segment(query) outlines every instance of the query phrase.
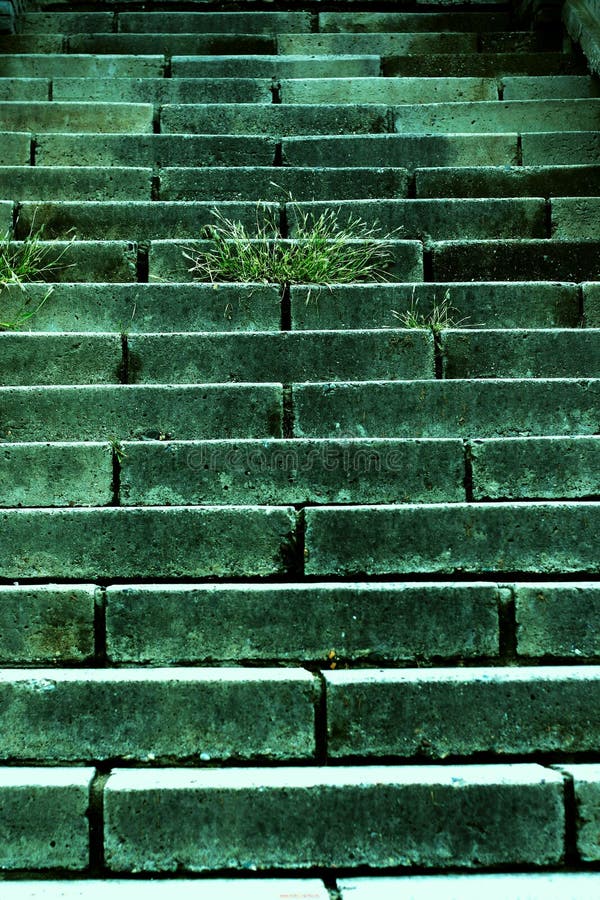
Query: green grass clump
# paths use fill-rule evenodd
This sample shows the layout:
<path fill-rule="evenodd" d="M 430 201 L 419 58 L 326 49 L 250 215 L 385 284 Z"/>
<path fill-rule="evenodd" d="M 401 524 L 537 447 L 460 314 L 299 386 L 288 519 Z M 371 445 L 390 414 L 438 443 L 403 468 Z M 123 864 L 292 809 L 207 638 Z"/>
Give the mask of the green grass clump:
<path fill-rule="evenodd" d="M 318 216 L 296 208 L 297 221 L 296 234 L 290 242 L 272 237 L 279 229 L 261 203 L 257 205 L 257 233 L 250 234 L 242 223 L 227 219 L 216 208 L 210 211 L 217 222 L 205 227 L 204 234 L 213 244 L 204 251 L 186 249 L 183 256 L 193 264 L 188 268 L 196 280 L 207 282 L 244 282 L 290 284 L 317 284 L 322 285 L 387 280 L 386 272 L 393 261 L 389 245 L 394 233 L 382 235 L 377 225 L 369 226 L 358 218 L 351 218 L 341 225 L 334 210 L 325 211 Z"/>
<path fill-rule="evenodd" d="M 422 313 L 419 309 L 419 301 L 413 297 L 409 308 L 402 312 L 391 310 L 393 316 L 399 320 L 404 328 L 411 329 L 421 328 L 438 333 L 447 329 L 466 327 L 482 327 L 479 325 L 469 324 L 469 316 L 457 318 L 454 317 L 461 312 L 450 304 L 450 294 L 447 290 L 443 299 L 438 303 L 434 301 L 430 312 Z"/>
<path fill-rule="evenodd" d="M 24 300 L 20 310 L 5 318 L 2 314 L 0 301 L 0 330 L 17 330 L 25 326 L 46 301 L 52 292 L 51 287 L 41 301 L 34 308 L 30 310 L 25 285 L 30 282 L 48 281 L 58 269 L 63 267 L 61 261 L 68 249 L 70 242 L 56 255 L 51 245 L 43 243 L 42 228 L 32 231 L 23 241 L 14 242 L 9 231 L 0 240 L 0 294 L 6 285 L 17 285 L 23 290 Z"/>

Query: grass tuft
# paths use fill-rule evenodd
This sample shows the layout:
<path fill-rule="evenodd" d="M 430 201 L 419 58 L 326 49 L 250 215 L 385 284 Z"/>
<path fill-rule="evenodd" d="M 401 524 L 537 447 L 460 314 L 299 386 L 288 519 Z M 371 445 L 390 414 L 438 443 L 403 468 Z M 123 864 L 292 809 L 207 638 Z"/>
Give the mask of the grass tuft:
<path fill-rule="evenodd" d="M 344 224 L 340 224 L 335 210 L 328 210 L 316 216 L 295 206 L 297 219 L 296 234 L 293 240 L 285 241 L 273 237 L 278 231 L 278 224 L 260 202 L 257 206 L 257 231 L 251 235 L 242 223 L 227 219 L 216 209 L 210 210 L 216 222 L 204 228 L 204 235 L 213 242 L 211 247 L 202 251 L 185 248 L 184 257 L 192 263 L 189 270 L 196 280 L 207 282 L 246 282 L 288 284 L 317 284 L 321 285 L 388 280 L 387 272 L 393 260 L 389 244 L 395 232 L 382 235 L 377 225 L 369 226 L 359 218 L 351 217 Z"/>
<path fill-rule="evenodd" d="M 24 293 L 23 303 L 20 309 L 5 320 L 0 311 L 0 330 L 17 330 L 23 327 L 39 310 L 50 296 L 53 289 L 49 288 L 42 300 L 33 308 L 29 308 L 30 300 L 27 296 L 25 285 L 29 282 L 48 281 L 57 270 L 65 267 L 61 262 L 72 241 L 57 254 L 53 250 L 52 245 L 43 242 L 43 227 L 34 231 L 33 227 L 29 234 L 24 240 L 16 242 L 11 239 L 11 233 L 7 232 L 0 240 L 0 294 L 6 285 L 18 285 Z"/>
<path fill-rule="evenodd" d="M 391 310 L 393 316 L 399 320 L 404 328 L 411 329 L 426 329 L 438 333 L 447 329 L 466 327 L 482 327 L 479 325 L 469 323 L 470 316 L 455 318 L 461 312 L 450 304 L 450 293 L 448 289 L 439 304 L 435 300 L 430 312 L 422 313 L 419 309 L 419 301 L 413 297 L 408 310 L 401 312 Z"/>

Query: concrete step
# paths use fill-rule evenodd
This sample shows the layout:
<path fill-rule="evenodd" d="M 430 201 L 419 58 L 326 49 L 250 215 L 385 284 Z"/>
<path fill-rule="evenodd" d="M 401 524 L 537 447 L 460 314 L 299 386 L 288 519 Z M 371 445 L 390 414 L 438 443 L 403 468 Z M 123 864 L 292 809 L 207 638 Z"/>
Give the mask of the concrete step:
<path fill-rule="evenodd" d="M 60 47 L 70 53 L 84 54 L 139 55 L 221 55 L 274 54 L 279 53 L 276 34 L 244 33 L 239 32 L 171 34 L 162 31 L 157 33 L 102 33 L 90 34 L 78 33 L 64 36 Z M 33 53 L 25 39 L 24 47 Z M 0 52 L 4 48 L 0 39 Z M 9 52 L 16 52 L 9 47 Z"/>
<path fill-rule="evenodd" d="M 563 853 L 563 779 L 559 773 L 536 765 L 523 764 L 511 766 L 448 766 L 299 768 L 208 770 L 113 770 L 106 785 L 104 801 L 106 860 L 110 871 L 171 871 L 177 859 L 182 870 L 238 869 L 242 860 L 251 859 L 257 869 L 304 869 L 314 866 L 340 867 L 406 865 L 445 867 L 454 864 L 470 868 L 496 864 L 557 864 Z M 219 806 L 219 826 L 210 828 L 212 839 L 207 838 L 208 825 Z M 365 843 L 365 831 L 377 836 Z M 232 858 L 230 846 L 238 848 L 238 855 Z M 148 812 L 159 808 L 160 816 Z M 408 821 L 404 810 L 412 810 Z"/>
<path fill-rule="evenodd" d="M 134 282 L 137 278 L 137 247 L 128 241 L 60 241 L 52 240 L 46 241 L 40 240 L 37 246 L 46 263 L 46 270 L 40 274 L 40 280 L 78 282 L 110 281 L 121 282 Z M 18 254 L 23 252 L 24 242 L 13 241 L 9 245 L 11 252 Z"/>
<path fill-rule="evenodd" d="M 344 201 L 302 202 L 286 205 L 290 238 L 301 237 L 304 220 L 315 223 L 321 215 L 335 215 L 340 227 L 347 227 L 352 221 L 361 220 L 365 225 L 378 227 L 381 236 L 393 233 L 393 238 L 407 240 L 459 240 L 501 238 L 547 238 L 546 205 L 543 198 L 519 198 L 483 199 L 355 200 Z M 207 225 L 215 222 L 213 202 L 91 201 L 25 201 L 20 205 L 15 237 L 24 240 L 33 227 L 43 227 L 45 239 L 64 239 L 73 233 L 81 240 L 140 240 L 199 239 Z M 257 203 L 221 201 L 217 211 L 229 220 L 242 223 L 250 234 L 256 234 L 259 225 L 273 223 L 272 235 L 276 237 L 279 223 L 277 204 L 261 204 L 257 214 Z M 566 219 L 566 209 L 560 217 Z"/>
<path fill-rule="evenodd" d="M 217 287 L 211 284 L 163 284 L 67 283 L 27 284 L 25 290 L 18 286 L 6 285 L 3 290 L 2 311 L 9 321 L 17 319 L 20 312 L 38 311 L 27 323 L 28 330 L 46 332 L 75 331 L 132 333 L 140 332 L 241 331 L 279 331 L 281 316 L 281 289 L 275 286 L 259 285 L 222 284 Z M 52 287 L 51 301 L 38 308 L 48 291 Z"/>
<path fill-rule="evenodd" d="M 448 31 L 468 32 L 473 31 L 482 32 L 506 30 L 510 24 L 509 14 L 502 12 L 457 12 L 451 9 L 441 12 L 378 12 L 374 11 L 332 12 L 318 12 L 318 31 L 326 33 L 363 33 L 431 31 L 435 32 Z"/>
<path fill-rule="evenodd" d="M 211 102 L 224 103 L 273 103 L 272 84 L 271 79 L 237 78 L 191 78 L 107 78 L 83 79 L 79 77 L 53 79 L 52 94 L 54 101 L 72 101 L 135 102 L 159 104 Z"/>
<path fill-rule="evenodd" d="M 182 12 L 170 10 L 166 20 L 164 12 L 120 12 L 116 19 L 117 31 L 129 34 L 162 32 L 163 28 L 170 34 L 185 33 L 247 33 L 268 34 L 280 32 L 299 32 L 310 31 L 310 15 L 305 12 L 268 12 L 254 11 L 250 13 L 238 12 Z M 25 33 L 44 33 L 51 28 L 67 33 L 108 33 L 113 31 L 113 13 L 29 13 L 20 19 L 20 30 Z"/>
<path fill-rule="evenodd" d="M 86 816 L 90 803 L 91 784 L 96 771 L 89 767 L 1 767 L 0 772 L 0 818 L 3 836 L 0 861 L 3 870 L 25 870 L 42 872 L 55 869 L 82 872 L 87 869 L 89 862 L 89 826 Z"/>
<path fill-rule="evenodd" d="M 523 165 L 552 165 L 595 164 L 600 161 L 600 135 L 595 131 L 571 132 L 556 131 L 548 133 L 522 133 L 522 151 Z"/>
<path fill-rule="evenodd" d="M 600 197 L 562 197 L 553 200 L 551 206 L 551 225 L 553 237 L 561 239 L 575 240 L 583 233 L 591 239 L 600 240 L 600 223 L 598 217 L 600 209 Z M 597 186 L 596 190 L 600 193 Z"/>
<path fill-rule="evenodd" d="M 165 68 L 165 58 L 161 55 L 150 56 L 138 55 L 109 55 L 97 56 L 92 54 L 28 53 L 4 53 L 1 58 L 1 68 L 3 76 L 30 78 L 80 77 L 86 78 L 121 77 L 163 77 Z"/>
<path fill-rule="evenodd" d="M 498 100 L 499 94 L 497 81 L 493 79 L 463 77 L 459 78 L 409 78 L 405 77 L 391 78 L 339 78 L 311 78 L 302 79 L 285 79 L 281 81 L 280 94 L 281 102 L 287 104 L 324 104 L 385 103 L 389 104 L 406 103 L 423 103 Z"/>
<path fill-rule="evenodd" d="M 289 54 L 285 56 L 262 54 L 226 55 L 213 54 L 204 56 L 196 54 L 192 56 L 174 55 L 171 60 L 172 78 L 191 77 L 195 78 L 204 77 L 296 78 L 329 77 L 371 77 L 380 75 L 381 61 L 379 55 L 357 54 L 336 55 L 332 54 L 310 56 Z"/>
<path fill-rule="evenodd" d="M 391 166 L 411 169 L 429 166 L 509 166 L 518 164 L 518 135 L 516 131 L 498 134 L 348 134 L 313 136 L 283 137 L 282 146 L 284 163 L 293 166 L 353 167 L 360 166 Z"/>
<path fill-rule="evenodd" d="M 396 132 L 429 132 L 439 134 L 458 132 L 476 133 L 481 132 L 513 132 L 536 131 L 540 132 L 596 130 L 600 123 L 600 98 L 589 99 L 500 101 L 496 103 L 445 103 L 397 106 L 393 111 L 394 125 Z"/>
<path fill-rule="evenodd" d="M 324 213 L 334 212 L 341 226 L 356 218 L 382 229 L 384 233 L 396 231 L 398 238 L 428 240 L 464 240 L 493 237 L 547 237 L 544 199 L 531 197 L 509 199 L 479 199 L 355 200 L 332 202 L 303 202 L 287 205 L 290 238 L 296 236 L 305 216 L 316 219 Z"/>
<path fill-rule="evenodd" d="M 585 861 L 596 862 L 599 857 L 598 849 L 594 842 L 594 833 L 597 829 L 598 815 L 596 801 L 600 771 L 600 766 L 592 764 L 582 764 L 562 765 L 556 768 L 572 783 L 577 807 L 581 812 L 582 822 L 577 834 L 577 849 L 581 859 Z"/>
<path fill-rule="evenodd" d="M 596 581 L 529 581 L 496 583 L 492 580 L 451 582 L 443 579 L 434 581 L 339 582 L 147 583 L 116 584 L 104 589 L 92 583 L 0 585 L 0 615 L 3 637 L 0 659 L 5 666 L 93 664 L 95 608 L 105 609 L 107 658 L 114 665 L 168 666 L 186 664 L 272 663 L 275 645 L 279 662 L 316 665 L 327 670 L 353 665 L 442 664 L 459 660 L 491 665 L 505 664 L 500 650 L 508 638 L 516 649 L 516 661 L 596 662 L 599 655 L 600 588 Z M 514 609 L 514 629 L 507 633 L 505 610 Z"/>
<path fill-rule="evenodd" d="M 108 192 L 112 200 L 150 200 L 152 193 L 152 168 L 114 167 L 109 170 L 99 166 L 92 167 L 70 166 L 49 168 L 26 166 L 0 166 L 0 196 L 8 198 L 16 202 L 31 200 L 41 200 L 54 201 L 60 200 L 99 201 L 104 199 Z"/>
<path fill-rule="evenodd" d="M 597 526 L 600 521 L 600 502 L 545 501 L 541 502 L 515 502 L 310 507 L 305 510 L 305 574 L 311 576 L 334 577 L 391 575 L 396 573 L 437 575 L 460 572 L 484 575 L 507 573 L 542 574 L 597 574 L 600 569 L 598 561 L 599 542 Z"/>
<path fill-rule="evenodd" d="M 45 34 L 51 32 L 61 33 L 84 32 L 109 32 L 113 30 L 114 16 L 112 12 L 95 12 L 80 11 L 76 12 L 27 12 L 19 17 L 18 30 L 20 34 Z"/>
<path fill-rule="evenodd" d="M 581 322 L 579 290 L 575 285 L 538 282 L 454 282 L 448 283 L 337 285 L 320 289 L 298 286 L 291 286 L 292 325 L 293 329 L 384 328 L 400 324 L 398 317 L 410 312 L 427 319 L 445 298 L 452 308 L 448 313 L 455 322 L 463 319 L 464 327 L 477 325 L 500 328 L 537 328 L 576 327 Z M 590 285 L 588 291 L 587 313 L 589 324 L 599 328 L 600 318 L 589 292 L 595 289 Z M 34 322 L 31 327 L 42 327 L 40 323 Z"/>
<path fill-rule="evenodd" d="M 50 99 L 50 80 L 42 78 L 22 78 L 0 77 L 0 101 L 45 101 Z"/>
<path fill-rule="evenodd" d="M 597 79 L 585 76 L 562 75 L 564 76 L 520 77 L 507 77 L 502 80 L 502 100 L 521 100 L 595 97 L 600 94 L 600 84 Z"/>
<path fill-rule="evenodd" d="M 324 672 L 328 760 L 373 760 L 392 757 L 407 759 L 422 758 L 440 760 L 485 753 L 493 757 L 517 754 L 524 757 L 537 753 L 561 753 L 593 751 L 600 728 L 600 717 L 590 715 L 590 706 L 600 690 L 600 666 L 578 666 L 442 668 L 418 669 L 340 670 Z M 407 727 L 398 729 L 400 717 Z"/>
<path fill-rule="evenodd" d="M 295 669 L 177 668 L 109 670 L 85 669 L 0 669 L 0 695 L 4 695 L 2 707 L 3 737 L 0 741 L 0 760 L 52 763 L 115 759 L 154 764 L 199 764 L 203 761 L 248 760 L 309 760 L 315 756 L 315 703 L 320 692 L 317 679 L 308 672 Z M 224 707 L 230 710 L 226 722 L 221 715 Z M 593 690 L 593 672 L 589 680 L 589 689 Z"/>
<path fill-rule="evenodd" d="M 243 166 L 209 166 L 201 168 L 164 168 L 160 171 L 158 188 L 159 200 L 179 201 L 184 200 L 224 201 L 231 200 L 275 201 L 280 202 L 291 197 L 295 200 L 327 199 L 332 200 L 363 198 L 407 198 L 409 175 L 407 169 L 396 167 L 323 168 L 319 167 L 278 167 L 275 172 L 273 167 Z"/>
<path fill-rule="evenodd" d="M 80 134 L 56 133 L 36 134 L 35 151 L 35 162 L 39 167 L 55 166 L 117 166 L 186 167 L 235 165 L 252 166 L 272 166 L 275 156 L 276 142 L 274 138 L 258 135 L 241 135 L 235 131 L 230 135 L 178 134 L 97 134 Z M 29 161 L 29 140 L 27 150 Z"/>
<path fill-rule="evenodd" d="M 124 355 L 120 334 L 0 333 L 0 383 L 5 385 L 118 383 L 125 369 L 130 383 L 160 384 L 250 382 L 296 382 L 310 380 L 385 380 L 435 377 L 433 335 L 427 330 L 394 330 L 384 331 L 271 333 L 151 334 L 129 336 Z M 590 331 L 586 340 L 576 344 L 588 358 L 588 368 L 592 369 L 591 358 L 599 333 Z M 446 352 L 449 373 L 460 371 L 462 348 L 460 344 L 453 355 L 452 344 Z M 535 346 L 536 336 L 532 333 L 529 346 Z M 586 369 L 585 359 L 574 368 Z"/>
<path fill-rule="evenodd" d="M 237 104 L 214 104 L 164 105 L 160 111 L 160 131 L 165 134 L 252 134 L 282 136 L 301 134 L 372 133 L 388 131 L 388 107 L 383 104 L 347 105 L 333 104 L 329 105 Z M 585 100 L 576 102 L 590 104 L 595 100 Z"/>
<path fill-rule="evenodd" d="M 35 133 L 57 131 L 80 132 L 153 132 L 153 106 L 148 104 L 106 103 L 49 102 L 1 101 L 0 106 L 0 120 L 4 130 Z"/>
<path fill-rule="evenodd" d="M 285 576 L 295 563 L 296 513 L 293 507 L 204 506 L 196 507 L 15 509 L 3 511 L 3 532 L 7 554 L 0 562 L 0 577 L 9 580 L 36 578 L 47 580 L 84 579 L 161 579 L 165 577 L 192 578 L 224 578 Z"/>
<path fill-rule="evenodd" d="M 597 429 L 594 411 L 595 395 L 600 389 L 600 382 L 594 380 L 544 379 L 481 379 L 477 380 L 438 380 L 414 382 L 307 383 L 293 387 L 294 433 L 295 437 L 394 437 L 486 437 L 595 434 Z"/>
<path fill-rule="evenodd" d="M 28 387 L 0 388 L 0 405 L 3 411 L 2 441 L 102 441 L 107 439 L 196 439 L 200 438 L 281 437 L 282 389 L 280 385 L 211 384 L 191 386 L 111 385 Z"/>
<path fill-rule="evenodd" d="M 30 133 L 13 133 L 3 132 L 0 147 L 0 162 L 3 166 L 11 165 L 30 166 L 32 148 L 32 139 Z"/>
<path fill-rule="evenodd" d="M 561 197 L 591 196 L 600 193 L 600 165 L 561 165 L 529 166 L 436 167 L 415 170 L 415 189 L 417 197 L 496 197 L 500 196 Z M 585 234 L 585 230 L 579 230 L 576 236 Z"/>
<path fill-rule="evenodd" d="M 381 72 L 384 76 L 395 77 L 404 76 L 437 77 L 461 77 L 465 76 L 490 78 L 508 76 L 516 76 L 587 75 L 587 69 L 584 58 L 577 55 L 539 51 L 534 53 L 509 51 L 500 53 L 490 52 L 475 52 L 451 54 L 447 53 L 428 53 L 426 57 L 410 54 L 386 54 L 381 61 Z"/>
<path fill-rule="evenodd" d="M 327 54 L 373 54 L 382 56 L 427 54 L 431 53 L 460 54 L 478 51 L 478 36 L 475 32 L 463 33 L 442 32 L 413 33 L 333 33 L 311 34 L 277 34 L 277 53 L 284 54 L 320 55 Z"/>
<path fill-rule="evenodd" d="M 449 241 L 432 244 L 433 279 L 443 281 L 458 278 L 470 278 L 474 280 L 525 280 L 591 281 L 600 279 L 600 259 L 598 242 L 593 240 L 565 240 L 555 241 L 522 239 L 495 241 Z"/>
<path fill-rule="evenodd" d="M 342 900 L 394 900 L 400 896 L 405 900 L 476 900 L 483 896 L 496 900 L 511 898 L 522 900 L 594 900 L 600 887 L 600 877 L 597 873 L 579 872 L 558 872 L 553 873 L 415 876 L 407 877 L 366 877 L 354 879 L 339 879 L 338 884 Z"/>

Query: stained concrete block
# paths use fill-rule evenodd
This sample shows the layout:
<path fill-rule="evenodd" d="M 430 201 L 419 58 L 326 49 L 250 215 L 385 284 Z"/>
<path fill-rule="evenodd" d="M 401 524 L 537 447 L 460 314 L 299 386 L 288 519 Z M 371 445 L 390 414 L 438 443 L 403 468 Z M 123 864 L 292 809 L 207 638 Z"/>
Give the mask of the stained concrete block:
<path fill-rule="evenodd" d="M 128 341 L 130 381 L 140 383 L 172 384 L 176 383 L 247 382 L 259 383 L 264 381 L 288 383 L 315 380 L 380 379 L 429 378 L 435 375 L 433 336 L 426 330 L 397 329 L 350 332 L 309 332 L 131 335 Z"/>
<path fill-rule="evenodd" d="M 317 661 L 328 667 L 353 662 L 406 661 L 417 659 L 494 656 L 498 653 L 498 605 L 501 593 L 493 583 L 404 583 L 406 582 L 293 584 L 117 585 L 107 588 L 106 623 L 108 657 L 112 663 L 158 665 L 217 661 L 270 660 L 276 646 L 278 659 L 299 663 Z"/>
<path fill-rule="evenodd" d="M 75 166 L 71 167 L 43 167 L 3 166 L 0 170 L 0 196 L 9 198 L 15 201 L 66 200 L 98 201 L 108 198 L 112 200 L 151 200 L 152 168 L 112 168 Z"/>
<path fill-rule="evenodd" d="M 396 166 L 410 169 L 427 166 L 453 166 L 512 165 L 518 162 L 517 133 L 501 134 L 360 134 L 284 137 L 282 144 L 283 157 L 287 164 L 295 166 Z"/>
<path fill-rule="evenodd" d="M 498 88 L 495 80 L 469 77 L 461 78 L 424 78 L 414 77 L 394 78 L 366 77 L 354 78 L 350 77 L 290 79 L 283 77 L 281 81 L 280 97 L 283 103 L 293 104 L 324 103 L 355 104 L 383 103 L 387 104 L 410 103 L 424 103 L 498 100 Z"/>
<path fill-rule="evenodd" d="M 473 480 L 473 495 L 475 499 L 526 499 L 530 498 L 557 499 L 593 497 L 600 494 L 600 439 L 596 437 L 571 437 L 515 438 L 472 442 L 470 446 Z"/>
<path fill-rule="evenodd" d="M 0 562 L 0 575 L 6 579 L 33 578 L 110 578 L 223 577 L 282 575 L 288 570 L 295 519 L 294 508 L 238 507 L 156 507 L 151 509 L 106 507 L 87 509 L 14 509 L 4 513 L 3 532 L 5 555 Z"/>
<path fill-rule="evenodd" d="M 600 766 L 594 763 L 584 764 L 561 765 L 558 770 L 573 781 L 574 788 L 576 811 L 576 840 L 578 853 L 583 862 L 596 862 L 600 856 L 598 840 L 598 831 L 600 815 Z"/>
<path fill-rule="evenodd" d="M 600 182 L 600 166 L 590 165 L 547 165 L 543 166 L 523 166 L 441 167 L 417 170 L 415 176 L 417 197 L 567 197 L 593 195 Z M 579 231 L 576 238 L 584 233 Z"/>
<path fill-rule="evenodd" d="M 266 34 L 311 32 L 310 14 L 304 11 L 260 12 L 214 11 L 206 11 L 169 11 L 168 30 L 170 34 L 209 34 L 213 33 L 228 34 Z M 146 33 L 160 33 L 165 23 L 164 13 L 145 10 L 141 12 L 120 12 L 118 20 L 119 32 L 135 34 Z"/>
<path fill-rule="evenodd" d="M 600 124 L 600 97 L 589 99 L 508 101 L 469 103 L 446 103 L 396 106 L 393 112 L 396 132 L 425 131 L 437 134 L 463 132 L 521 132 L 528 131 L 553 132 L 559 130 L 581 131 L 597 129 Z"/>
<path fill-rule="evenodd" d="M 442 32 L 414 33 L 332 33 L 310 34 L 279 34 L 277 38 L 277 52 L 281 54 L 303 54 L 308 55 L 329 53 L 338 54 L 375 54 L 383 56 L 406 54 L 426 56 L 431 53 L 459 54 L 477 51 L 477 35 L 473 33 L 452 33 Z"/>
<path fill-rule="evenodd" d="M 81 871 L 87 868 L 89 859 L 89 824 L 87 818 L 91 782 L 95 773 L 93 768 L 6 767 L 0 769 L 0 826 L 3 836 L 0 852 L 0 870 L 38 870 L 61 869 Z"/>
<path fill-rule="evenodd" d="M 280 287 L 255 284 L 244 285 L 226 284 L 177 284 L 61 283 L 53 285 L 51 297 L 39 308 L 48 290 L 48 285 L 28 284 L 23 288 L 9 285 L 3 289 L 3 316 L 13 321 L 21 312 L 38 311 L 27 322 L 27 330 L 47 332 L 71 331 L 135 333 L 139 332 L 280 331 Z"/>
<path fill-rule="evenodd" d="M 121 502 L 126 505 L 213 503 L 221 504 L 244 503 L 274 504 L 281 503 L 393 502 L 401 498 L 407 501 L 459 501 L 464 499 L 464 466 L 462 444 L 457 441 L 266 441 L 237 442 L 214 441 L 188 443 L 158 442 L 124 443 L 121 467 Z"/>
<path fill-rule="evenodd" d="M 94 654 L 94 616 L 99 590 L 94 584 L 44 585 L 29 586 L 5 585 L 0 587 L 0 661 L 3 665 L 60 664 L 90 662 Z"/>
<path fill-rule="evenodd" d="M 584 581 L 547 583 L 542 581 L 534 584 L 521 583 L 514 586 L 517 633 L 517 653 L 524 657 L 562 657 L 574 659 L 600 656 L 599 624 L 600 620 L 600 590 L 597 583 Z"/>
<path fill-rule="evenodd" d="M 119 384 L 123 363 L 120 334 L 105 334 L 57 333 L 52 335 L 37 333 L 0 332 L 0 385 L 73 384 Z"/>
<path fill-rule="evenodd" d="M 224 438 L 239 437 L 281 437 L 282 387 L 274 384 L 248 385 L 171 385 L 57 386 L 0 388 L 0 407 L 2 418 L 0 441 L 118 440 Z"/>
<path fill-rule="evenodd" d="M 141 762 L 202 761 L 221 759 L 310 759 L 314 754 L 314 722 L 317 685 L 312 675 L 302 670 L 223 668 L 155 668 L 149 669 L 101 670 L 8 669 L 0 673 L 1 721 L 0 758 L 51 762 L 114 759 L 123 759 Z"/>
<path fill-rule="evenodd" d="M 431 315 L 435 306 L 445 298 L 452 308 L 449 314 L 457 321 L 464 318 L 464 325 L 504 328 L 533 327 L 537 328 L 576 327 L 580 320 L 578 289 L 576 285 L 537 282 L 487 283 L 456 282 L 449 285 L 442 283 L 358 285 L 341 285 L 318 289 L 299 286 L 291 286 L 292 320 L 294 329 L 381 328 L 401 324 L 399 317 L 412 310 L 425 319 Z"/>
<path fill-rule="evenodd" d="M 53 78 L 53 99 L 59 101 L 90 101 L 164 104 L 171 103 L 272 103 L 271 79 L 238 78 L 202 79 L 129 77 L 84 79 L 73 77 L 71 78 Z"/>
<path fill-rule="evenodd" d="M 0 120 L 6 130 L 38 133 L 63 131 L 70 132 L 153 132 L 153 108 L 150 104 L 132 103 L 128 104 L 104 103 L 91 104 L 72 102 L 52 102 L 2 101 L 0 105 Z"/>
<path fill-rule="evenodd" d="M 75 34 L 65 38 L 67 52 L 83 54 L 106 54 L 117 55 L 121 53 L 136 55 L 186 55 L 259 54 L 263 53 L 272 54 L 277 52 L 276 39 L 271 35 L 214 33 L 206 34 L 172 34 L 161 31 L 157 33 L 143 33 L 137 34 L 121 33 Z"/>
<path fill-rule="evenodd" d="M 30 162 L 31 148 L 31 137 L 29 133 L 10 132 L 4 132 L 0 144 L 0 164 L 3 166 L 28 166 Z"/>
<path fill-rule="evenodd" d="M 591 197 L 565 197 L 553 199 L 551 205 L 552 237 L 559 239 L 576 240 L 582 235 L 589 239 L 600 240 L 600 224 L 599 220 L 600 208 L 600 197 L 589 196 Z M 597 173 L 600 177 L 600 169 Z"/>
<path fill-rule="evenodd" d="M 600 690 L 600 666 L 547 667 L 447 669 L 446 668 L 325 672 L 327 719 L 327 752 L 330 759 L 397 757 L 422 757 L 435 759 L 484 753 L 494 756 L 509 754 L 530 755 L 537 752 L 560 753 L 592 751 L 597 744 L 600 721 L 598 697 Z"/>
<path fill-rule="evenodd" d="M 597 407 L 600 384 L 599 380 L 537 379 L 443 380 L 412 382 L 305 383 L 293 387 L 295 417 L 294 431 L 295 437 L 486 437 L 589 434 L 597 433 Z"/>
<path fill-rule="evenodd" d="M 562 131 L 558 129 L 550 133 L 540 132 L 529 133 L 529 129 L 525 129 L 522 135 L 523 166 L 536 166 L 589 164 L 594 165 L 600 163 L 600 133 L 593 129 L 589 129 L 581 131 Z"/>
<path fill-rule="evenodd" d="M 62 54 L 58 52 L 50 54 L 23 52 L 25 53 L 4 54 L 2 58 L 2 71 L 5 76 L 16 77 L 33 77 L 37 78 L 72 77 L 90 78 L 103 77 L 160 77 L 164 74 L 165 62 L 163 55 L 150 56 L 116 55 L 95 56 L 87 54 Z"/>
<path fill-rule="evenodd" d="M 456 278 L 472 280 L 514 280 L 571 281 L 576 282 L 600 280 L 600 241 L 581 239 L 575 240 L 503 239 L 482 241 L 451 241 L 434 243 L 432 247 L 433 279 L 443 281 L 451 281 Z"/>
<path fill-rule="evenodd" d="M 306 574 L 323 576 L 374 575 L 406 573 L 494 572 L 569 573 L 598 573 L 600 503 L 535 502 L 525 503 L 452 504 L 334 507 L 311 508 L 306 510 Z"/>
<path fill-rule="evenodd" d="M 104 166 L 131 167 L 148 166 L 152 167 L 177 166 L 194 167 L 220 165 L 272 165 L 275 151 L 275 140 L 264 136 L 183 134 L 177 135 L 90 134 L 83 137 L 79 134 L 61 134 L 36 135 L 36 164 L 40 166 Z"/>
<path fill-rule="evenodd" d="M 504 766 L 415 766 L 298 768 L 130 771 L 116 768 L 109 778 L 104 794 L 106 863 L 110 871 L 207 871 L 224 868 L 307 868 L 317 866 L 403 865 L 472 867 L 499 864 L 556 864 L 562 859 L 564 822 L 561 776 L 537 765 Z"/>
<path fill-rule="evenodd" d="M 261 55 L 173 56 L 171 63 L 173 77 L 227 77 L 274 78 L 345 77 L 359 77 L 380 76 L 380 57 L 376 55 L 312 55 L 308 57 L 302 54 L 281 56 L 277 55 L 261 54 Z"/>
<path fill-rule="evenodd" d="M 0 506 L 6 507 L 21 506 L 25 507 L 60 506 L 98 506 L 109 505 L 113 498 L 113 478 L 112 453 L 110 444 L 92 443 L 11 443 L 3 447 L 0 456 Z"/>

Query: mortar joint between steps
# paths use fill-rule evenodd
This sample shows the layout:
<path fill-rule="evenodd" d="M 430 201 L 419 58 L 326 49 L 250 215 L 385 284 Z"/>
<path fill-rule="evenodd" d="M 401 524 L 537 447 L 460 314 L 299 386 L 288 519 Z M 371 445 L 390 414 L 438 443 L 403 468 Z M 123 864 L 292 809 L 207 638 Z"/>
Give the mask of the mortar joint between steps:
<path fill-rule="evenodd" d="M 513 586 L 508 586 L 499 590 L 498 597 L 499 654 L 501 663 L 515 663 L 517 659 L 517 631 L 515 592 Z"/>
<path fill-rule="evenodd" d="M 463 441 L 464 465 L 464 478 L 465 500 L 468 504 L 474 502 L 473 489 L 473 476 L 472 453 L 472 448 L 470 440 L 467 439 Z"/>
<path fill-rule="evenodd" d="M 563 780 L 565 823 L 565 865 L 574 867 L 581 865 L 581 860 L 577 845 L 578 818 L 579 820 L 573 775 L 566 772 L 561 772 Z"/>
<path fill-rule="evenodd" d="M 99 586 L 95 593 L 94 612 L 94 666 L 103 668 L 107 666 L 108 654 L 107 654 L 106 631 L 107 586 Z"/>
<path fill-rule="evenodd" d="M 96 772 L 90 785 L 89 806 L 87 814 L 89 825 L 89 875 L 103 876 L 105 869 L 104 836 L 104 796 L 106 784 L 110 773 L 111 766 L 103 763 L 96 763 Z"/>

